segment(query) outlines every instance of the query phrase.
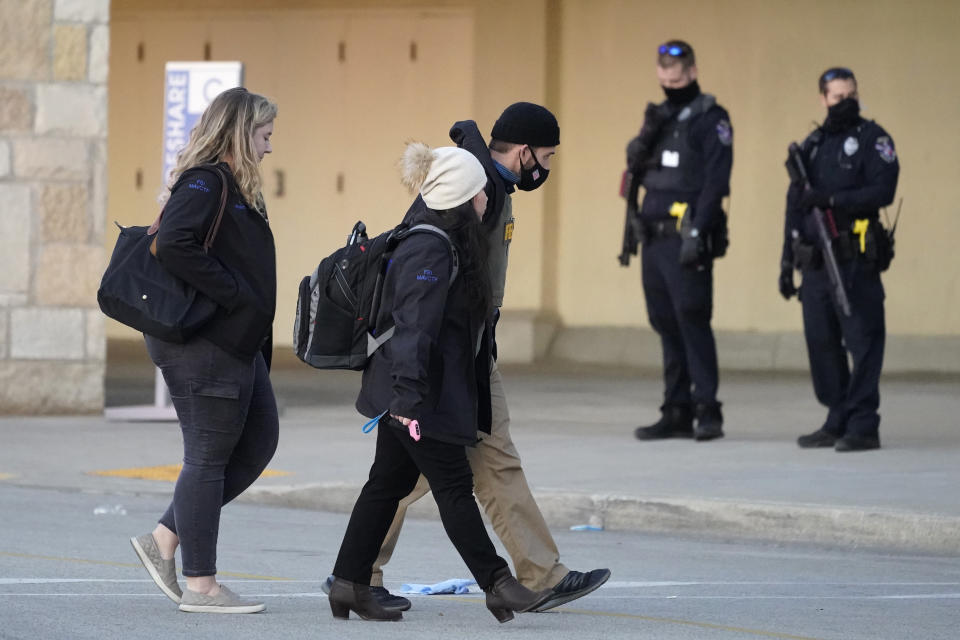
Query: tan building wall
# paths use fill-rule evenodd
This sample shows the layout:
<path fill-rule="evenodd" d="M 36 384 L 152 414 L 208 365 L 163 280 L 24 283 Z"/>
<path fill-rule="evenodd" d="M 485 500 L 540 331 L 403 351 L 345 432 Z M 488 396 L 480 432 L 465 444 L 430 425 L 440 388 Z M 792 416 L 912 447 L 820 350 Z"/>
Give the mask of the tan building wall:
<path fill-rule="evenodd" d="M 578 260 L 562 260 L 558 271 L 559 313 L 568 325 L 609 324 L 630 326 L 646 316 L 641 297 L 609 294 L 639 290 L 638 270 L 608 269 L 618 248 L 622 203 L 615 193 L 625 143 L 639 127 L 645 102 L 663 99 L 654 74 L 655 45 L 669 37 L 685 38 L 695 46 L 702 89 L 715 94 L 731 115 L 735 136 L 730 210 L 731 244 L 729 255 L 716 264 L 716 326 L 722 330 L 782 331 L 800 328 L 799 306 L 782 302 L 776 289 L 787 178 L 783 166 L 788 142 L 802 139 L 825 114 L 815 89 L 819 72 L 833 65 L 849 66 L 857 74 L 865 117 L 876 119 L 895 139 L 902 167 L 897 197 L 904 197 L 903 215 L 897 237 L 897 259 L 886 276 L 888 331 L 897 334 L 957 334 L 960 327 L 960 271 L 953 246 L 960 234 L 957 177 L 960 161 L 951 141 L 960 137 L 960 85 L 949 61 L 960 57 L 957 29 L 960 19 L 960 4 L 948 1 L 902 2 L 898 0 L 804 3 L 756 0 L 714 1 L 678 0 L 669 4 L 670 22 L 660 3 L 600 1 L 563 3 L 560 104 L 565 146 L 559 172 L 560 254 L 573 257 L 585 245 L 597 248 L 597 266 L 589 270 Z M 665 34 L 663 24 L 678 24 Z"/>
<path fill-rule="evenodd" d="M 503 106 L 520 99 L 545 102 L 545 2 L 509 2 L 437 3 L 432 9 L 406 2 L 275 2 L 264 12 L 260 2 L 224 2 L 158 3 L 120 0 L 113 4 L 113 45 L 110 65 L 111 195 L 109 217 L 131 225 L 153 219 L 159 191 L 163 66 L 167 60 L 203 60 L 207 49 L 213 59 L 244 61 L 246 87 L 277 99 L 280 109 L 274 136 L 274 154 L 264 159 L 265 195 L 278 248 L 279 290 L 275 338 L 279 345 L 290 345 L 297 287 L 301 278 L 344 240 L 355 220 L 363 219 L 370 230 L 385 230 L 399 221 L 412 198 L 401 186 L 395 164 L 407 140 L 420 139 L 434 145 L 451 144 L 446 132 L 455 120 L 475 118 L 486 135 Z M 518 224 L 517 254 L 525 257 L 511 275 L 511 304 L 520 308 L 539 309 L 543 277 L 540 261 L 543 193 L 527 195 Z M 136 333 L 110 321 L 108 337 L 137 339 Z M 497 17 L 507 14 L 517 17 L 512 26 L 498 26 Z M 276 195 L 282 178 L 284 195 Z M 115 240 L 108 233 L 107 247 Z"/>
<path fill-rule="evenodd" d="M 0 0 L 0 414 L 97 411 L 102 407 L 105 352 L 104 319 L 96 305 L 96 290 L 104 265 L 103 239 L 106 203 L 107 71 L 109 0 Z"/>
<path fill-rule="evenodd" d="M 776 290 L 786 176 L 782 165 L 788 141 L 802 138 L 824 115 L 816 94 L 816 76 L 826 67 L 842 63 L 858 73 L 865 115 L 876 119 L 894 136 L 903 165 L 898 195 L 905 198 L 894 266 L 886 276 L 890 362 L 914 369 L 957 369 L 960 358 L 960 277 L 950 244 L 960 235 L 955 179 L 959 163 L 950 143 L 959 135 L 951 119 L 960 109 L 960 89 L 953 68 L 937 63 L 960 58 L 955 34 L 960 4 L 934 0 L 908 4 L 894 0 L 802 3 L 753 0 L 642 2 L 607 0 L 386 1 L 280 0 L 269 5 L 251 0 L 170 1 L 113 0 L 110 83 L 110 216 L 132 224 L 153 218 L 159 177 L 163 62 L 170 59 L 238 59 L 246 62 L 246 85 L 280 101 L 274 155 L 265 159 L 266 195 L 279 251 L 280 285 L 276 331 L 277 345 L 289 345 L 296 283 L 363 218 L 371 229 L 387 229 L 404 211 L 409 199 L 398 184 L 394 162 L 408 138 L 444 145 L 450 122 L 474 117 L 486 135 L 503 106 L 520 99 L 548 104 L 560 117 L 562 143 L 550 181 L 544 189 L 515 197 L 516 226 L 501 339 L 515 359 L 530 359 L 547 351 L 566 358 L 657 365 L 660 349 L 648 327 L 637 265 L 625 270 L 616 265 L 624 203 L 616 194 L 626 141 L 637 131 L 645 102 L 663 98 L 654 75 L 654 46 L 669 37 L 687 38 L 698 52 L 701 85 L 730 111 L 735 131 L 730 253 L 716 267 L 715 325 L 719 334 L 722 366 L 805 367 L 799 305 L 781 301 Z M 110 322 L 108 337 L 136 337 Z"/>
<path fill-rule="evenodd" d="M 802 139 L 825 114 L 815 88 L 820 71 L 839 64 L 856 70 L 865 117 L 876 119 L 894 137 L 902 165 L 897 197 L 905 200 L 897 238 L 897 258 L 885 276 L 888 341 L 886 369 L 960 369 L 960 268 L 954 247 L 960 232 L 958 173 L 960 162 L 953 143 L 960 137 L 960 84 L 950 61 L 960 58 L 957 27 L 960 22 L 960 3 L 936 0 L 908 3 L 897 0 L 799 3 L 777 0 L 643 2 L 571 0 L 561 3 L 560 114 L 564 135 L 564 154 L 558 166 L 559 267 L 556 272 L 557 314 L 568 327 L 647 325 L 638 266 L 627 270 L 615 266 L 624 203 L 615 195 L 625 142 L 638 130 L 645 102 L 663 99 L 654 74 L 655 45 L 672 36 L 690 41 L 697 52 L 701 86 L 729 110 L 735 132 L 730 218 L 731 248 L 715 269 L 715 317 L 721 366 L 806 368 L 799 304 L 783 302 L 776 289 L 787 179 L 783 164 L 788 141 Z M 657 363 L 660 350 L 649 332 L 586 332 L 582 329 L 562 337 L 554 351 L 570 358 Z"/>

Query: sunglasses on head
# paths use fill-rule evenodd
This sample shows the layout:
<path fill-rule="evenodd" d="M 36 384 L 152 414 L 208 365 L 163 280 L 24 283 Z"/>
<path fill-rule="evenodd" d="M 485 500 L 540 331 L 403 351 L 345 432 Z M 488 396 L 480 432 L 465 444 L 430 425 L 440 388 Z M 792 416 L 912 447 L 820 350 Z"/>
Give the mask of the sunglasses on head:
<path fill-rule="evenodd" d="M 674 44 L 663 44 L 658 47 L 658 55 L 669 55 L 675 57 L 679 57 L 688 53 L 687 48 L 683 46 Z"/>
<path fill-rule="evenodd" d="M 826 83 L 836 79 L 847 79 L 855 77 L 853 73 L 850 69 L 839 67 L 836 68 L 832 68 L 824 72 L 821 77 L 821 82 Z"/>

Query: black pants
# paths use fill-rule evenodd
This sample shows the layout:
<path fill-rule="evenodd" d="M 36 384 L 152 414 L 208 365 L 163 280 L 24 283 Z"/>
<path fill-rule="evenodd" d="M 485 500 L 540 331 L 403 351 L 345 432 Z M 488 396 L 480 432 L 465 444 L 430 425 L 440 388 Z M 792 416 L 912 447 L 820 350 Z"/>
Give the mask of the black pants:
<path fill-rule="evenodd" d="M 878 411 L 880 401 L 879 386 L 885 343 L 884 289 L 878 272 L 870 264 L 856 260 L 840 264 L 852 312 L 849 318 L 839 312 L 833 299 L 828 275 L 823 267 L 804 270 L 800 292 L 806 340 L 815 394 L 819 402 L 829 409 L 823 428 L 836 436 L 849 435 L 877 438 L 880 419 Z M 852 362 L 852 371 L 848 359 L 848 351 Z"/>
<path fill-rule="evenodd" d="M 642 279 L 648 315 L 652 328 L 660 335 L 663 353 L 665 391 L 664 405 L 689 405 L 693 402 L 709 405 L 716 403 L 718 383 L 718 367 L 716 347 L 711 325 L 713 288 L 712 283 L 712 261 L 708 259 L 701 265 L 685 267 L 679 264 L 680 236 L 676 234 L 651 239 L 644 244 L 641 257 Z"/>
<path fill-rule="evenodd" d="M 183 467 L 176 484 L 173 501 L 159 522 L 179 536 L 183 575 L 192 577 L 216 575 L 216 548 L 221 507 L 239 495 L 257 479 L 274 454 L 278 441 L 278 417 L 276 403 L 265 362 L 261 354 L 249 361 L 239 359 L 206 340 L 196 338 L 184 344 L 167 343 L 145 335 L 147 347 L 153 361 L 161 369 L 179 419 L 184 443 Z"/>
<path fill-rule="evenodd" d="M 424 437 L 418 442 L 409 437 L 408 433 L 393 426 L 397 422 L 384 418 L 379 421 L 375 459 L 366 482 L 352 512 L 333 572 L 335 576 L 355 583 L 369 584 L 372 568 L 397 509 L 399 501 L 413 490 L 421 473 L 426 477 L 438 506 L 445 531 L 480 587 L 486 589 L 492 585 L 494 573 L 507 566 L 506 560 L 498 556 L 488 535 L 473 494 L 473 478 L 464 446 L 445 443 Z M 420 546 L 418 552 L 429 555 L 431 549 Z"/>

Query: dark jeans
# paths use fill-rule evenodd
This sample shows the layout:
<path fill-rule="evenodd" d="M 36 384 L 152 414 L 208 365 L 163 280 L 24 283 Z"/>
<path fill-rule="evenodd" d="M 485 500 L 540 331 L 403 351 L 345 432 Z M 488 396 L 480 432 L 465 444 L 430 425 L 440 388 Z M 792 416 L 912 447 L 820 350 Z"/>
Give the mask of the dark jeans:
<path fill-rule="evenodd" d="M 161 369 L 179 419 L 184 441 L 183 467 L 175 487 L 173 501 L 159 522 L 180 537 L 182 574 L 189 577 L 216 575 L 216 548 L 221 507 L 239 495 L 257 479 L 275 453 L 278 440 L 278 412 L 268 372 L 262 354 L 249 361 L 237 358 L 202 338 L 195 338 L 184 344 L 167 343 L 145 335 L 147 348 L 154 363 Z"/>
<path fill-rule="evenodd" d="M 464 446 L 446 443 L 424 437 L 417 443 L 407 433 L 389 425 L 398 423 L 385 417 L 378 427 L 376 453 L 369 477 L 354 507 L 333 572 L 335 576 L 355 583 L 369 584 L 373 564 L 377 557 L 400 501 L 413 490 L 421 473 L 426 477 L 438 506 L 445 531 L 480 587 L 487 590 L 494 582 L 494 573 L 507 566 L 506 560 L 498 556 L 488 535 L 473 494 L 473 478 Z M 431 549 L 420 546 L 418 552 L 429 555 Z"/>
<path fill-rule="evenodd" d="M 829 278 L 824 267 L 804 270 L 800 291 L 806 340 L 815 394 L 819 402 L 828 408 L 828 416 L 822 428 L 837 436 L 877 437 L 880 420 L 878 410 L 880 402 L 879 385 L 885 346 L 884 290 L 879 273 L 870 264 L 855 260 L 840 264 L 852 313 L 849 318 L 839 312 L 833 300 Z"/>
<path fill-rule="evenodd" d="M 716 402 L 718 383 L 718 366 L 716 346 L 711 326 L 713 286 L 711 260 L 701 270 L 694 266 L 687 267 L 679 265 L 680 234 L 652 239 L 643 246 L 641 258 L 643 287 L 650 323 L 661 339 L 663 354 L 665 390 L 664 395 L 665 405 L 690 405 L 691 401 L 711 405 Z"/>

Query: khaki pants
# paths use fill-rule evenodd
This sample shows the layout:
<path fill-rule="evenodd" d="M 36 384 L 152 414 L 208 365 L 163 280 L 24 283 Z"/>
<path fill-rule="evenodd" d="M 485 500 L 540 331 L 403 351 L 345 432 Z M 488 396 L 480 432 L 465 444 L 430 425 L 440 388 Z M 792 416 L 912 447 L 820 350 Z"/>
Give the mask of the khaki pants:
<path fill-rule="evenodd" d="M 467 455 L 474 477 L 474 488 L 476 497 L 488 516 L 496 533 L 513 561 L 516 577 L 527 589 L 538 590 L 554 587 L 569 571 L 559 560 L 558 550 L 527 483 L 518 452 L 509 433 L 510 420 L 501 377 L 495 362 L 491 361 L 491 382 L 492 422 L 491 434 L 480 441 L 476 447 L 467 447 Z M 373 567 L 371 586 L 383 586 L 383 565 L 388 563 L 395 548 L 408 507 L 430 491 L 426 478 L 421 475 L 414 490 L 400 502 L 396 514 Z"/>

